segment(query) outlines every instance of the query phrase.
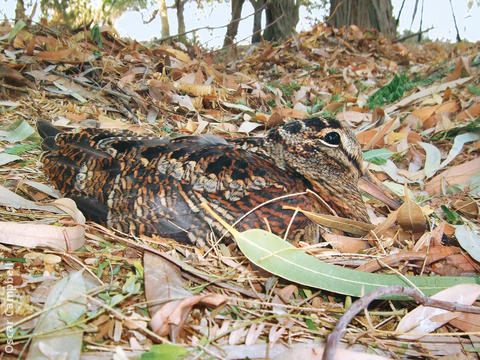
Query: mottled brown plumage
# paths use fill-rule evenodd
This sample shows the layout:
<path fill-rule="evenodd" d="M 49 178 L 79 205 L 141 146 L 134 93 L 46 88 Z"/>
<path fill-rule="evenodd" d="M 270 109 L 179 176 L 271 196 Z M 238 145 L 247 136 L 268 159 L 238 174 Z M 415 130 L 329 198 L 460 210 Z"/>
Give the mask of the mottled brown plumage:
<path fill-rule="evenodd" d="M 62 133 L 46 121 L 38 121 L 37 128 L 44 139 L 43 146 L 47 152 L 43 158 L 44 171 L 63 195 L 73 198 L 89 219 L 133 235 L 160 236 L 203 246 L 211 229 L 220 235 L 225 230 L 198 205 L 205 201 L 228 222 L 233 223 L 249 211 L 267 201 L 288 194 L 302 192 L 310 188 L 321 197 L 322 201 L 309 193 L 268 203 L 247 216 L 236 226 L 241 230 L 249 228 L 269 228 L 277 234 L 284 234 L 294 212 L 281 208 L 286 205 L 329 214 L 332 209 L 340 216 L 368 222 L 365 206 L 358 191 L 357 183 L 362 171 L 360 146 L 352 132 L 333 119 L 313 118 L 292 123 L 270 130 L 266 137 L 245 138 L 227 141 L 215 136 L 185 136 L 172 139 L 164 138 L 141 138 L 130 132 L 118 132 L 95 129 L 84 129 L 75 133 Z M 318 229 L 303 215 L 297 214 L 291 226 L 288 239 L 314 242 L 318 240 Z"/>

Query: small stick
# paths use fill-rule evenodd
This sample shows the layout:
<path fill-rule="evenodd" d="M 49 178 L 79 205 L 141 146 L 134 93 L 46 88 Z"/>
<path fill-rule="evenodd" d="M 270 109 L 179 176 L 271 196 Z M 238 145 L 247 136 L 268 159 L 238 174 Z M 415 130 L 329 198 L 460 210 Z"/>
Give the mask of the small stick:
<path fill-rule="evenodd" d="M 480 307 L 472 306 L 453 302 L 438 300 L 427 297 L 414 288 L 403 287 L 399 285 L 389 286 L 379 288 L 363 296 L 352 304 L 352 305 L 344 314 L 337 323 L 334 330 L 332 332 L 328 337 L 324 352 L 321 360 L 333 360 L 337 346 L 341 338 L 345 335 L 347 326 L 358 313 L 369 306 L 370 303 L 376 299 L 387 295 L 400 294 L 413 298 L 416 302 L 426 306 L 434 307 L 444 309 L 450 311 L 456 311 L 480 314 Z"/>

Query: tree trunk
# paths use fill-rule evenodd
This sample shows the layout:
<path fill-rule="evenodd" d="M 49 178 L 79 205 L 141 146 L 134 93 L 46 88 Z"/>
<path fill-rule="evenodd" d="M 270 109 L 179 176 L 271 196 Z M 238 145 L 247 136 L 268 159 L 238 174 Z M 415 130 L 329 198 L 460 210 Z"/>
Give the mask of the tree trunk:
<path fill-rule="evenodd" d="M 374 28 L 384 34 L 387 38 L 392 39 L 396 36 L 396 22 L 392 14 L 392 7 L 391 0 L 330 0 L 330 17 L 329 24 L 337 28 L 354 24 L 361 28 L 366 29 Z"/>
<path fill-rule="evenodd" d="M 15 15 L 15 23 L 19 21 L 20 20 L 24 20 L 24 22 L 27 22 L 26 19 L 24 1 L 22 0 L 17 0 L 16 4 Z"/>
<path fill-rule="evenodd" d="M 245 0 L 231 0 L 231 21 L 227 27 L 227 31 L 224 40 L 223 47 L 229 46 L 229 45 L 233 44 L 233 41 L 236 36 L 238 31 L 239 21 L 241 14 L 242 8 Z"/>
<path fill-rule="evenodd" d="M 268 41 L 276 41 L 286 39 L 295 33 L 295 28 L 299 20 L 299 0 L 268 0 L 266 11 L 266 20 L 267 26 L 264 32 L 264 39 Z"/>
<path fill-rule="evenodd" d="M 184 12 L 184 7 L 186 0 L 175 0 L 175 5 L 177 16 L 178 30 L 178 34 L 182 34 L 183 35 L 179 35 L 178 40 L 183 43 L 186 43 L 185 27 Z"/>
<path fill-rule="evenodd" d="M 168 19 L 166 3 L 165 0 L 158 0 L 159 11 L 161 20 L 161 26 L 162 26 L 161 30 L 161 34 L 162 38 L 170 36 L 170 32 Z"/>
<path fill-rule="evenodd" d="M 252 43 L 257 43 L 261 41 L 261 24 L 262 14 L 263 10 L 261 10 L 264 6 L 266 2 L 266 0 L 250 0 L 251 3 L 254 8 L 255 13 L 254 16 L 253 28 Z"/>

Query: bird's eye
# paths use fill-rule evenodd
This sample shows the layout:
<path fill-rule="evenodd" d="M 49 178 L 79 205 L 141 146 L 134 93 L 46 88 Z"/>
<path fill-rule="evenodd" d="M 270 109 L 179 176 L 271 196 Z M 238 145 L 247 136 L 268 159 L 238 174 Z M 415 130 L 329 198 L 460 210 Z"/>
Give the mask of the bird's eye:
<path fill-rule="evenodd" d="M 323 142 L 327 145 L 336 147 L 336 146 L 340 145 L 341 141 L 341 140 L 340 136 L 338 132 L 333 131 L 328 133 L 323 137 Z"/>

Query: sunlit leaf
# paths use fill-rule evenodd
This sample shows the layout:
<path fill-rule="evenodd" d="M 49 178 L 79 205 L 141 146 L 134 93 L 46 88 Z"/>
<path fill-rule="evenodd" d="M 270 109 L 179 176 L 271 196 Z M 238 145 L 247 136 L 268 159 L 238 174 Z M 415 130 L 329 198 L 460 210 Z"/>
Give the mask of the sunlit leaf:
<path fill-rule="evenodd" d="M 440 168 L 442 168 L 449 164 L 462 150 L 464 144 L 469 142 L 476 141 L 480 139 L 480 135 L 477 133 L 463 133 L 465 134 L 458 135 L 455 137 L 453 145 L 446 159 L 441 163 Z"/>
<path fill-rule="evenodd" d="M 419 145 L 425 150 L 426 154 L 425 167 L 424 167 L 427 178 L 432 176 L 436 173 L 439 168 L 440 170 L 441 153 L 439 149 L 435 146 L 431 144 L 423 142 L 418 142 Z"/>
<path fill-rule="evenodd" d="M 420 305 L 417 308 L 410 312 L 401 320 L 396 329 L 397 332 L 406 333 L 398 336 L 403 339 L 418 339 L 424 334 L 428 334 L 461 314 L 458 312 L 454 312 L 434 307 Z M 442 291 L 431 297 L 434 299 L 444 301 L 457 302 L 466 305 L 471 305 L 477 298 L 480 294 L 480 286 L 475 284 L 460 284 Z"/>
<path fill-rule="evenodd" d="M 25 120 L 22 120 L 15 129 L 10 132 L 9 133 L 4 139 L 5 140 L 11 143 L 13 143 L 27 139 L 29 137 L 35 133 L 35 129 L 28 124 Z"/>
<path fill-rule="evenodd" d="M 480 261 L 480 236 L 477 229 L 477 233 L 469 229 L 467 225 L 462 225 L 457 227 L 455 232 L 455 236 L 462 248 L 466 250 L 475 260 Z"/>
<path fill-rule="evenodd" d="M 5 152 L 1 152 L 3 153 L 0 153 L 0 166 L 2 166 L 11 162 L 17 161 L 18 160 L 22 160 L 22 158 L 20 156 L 14 155 L 9 154 Z"/>

